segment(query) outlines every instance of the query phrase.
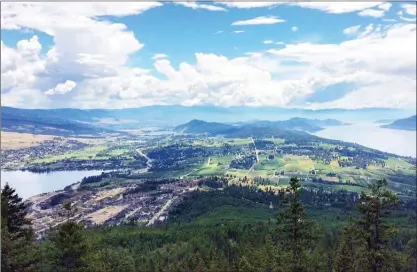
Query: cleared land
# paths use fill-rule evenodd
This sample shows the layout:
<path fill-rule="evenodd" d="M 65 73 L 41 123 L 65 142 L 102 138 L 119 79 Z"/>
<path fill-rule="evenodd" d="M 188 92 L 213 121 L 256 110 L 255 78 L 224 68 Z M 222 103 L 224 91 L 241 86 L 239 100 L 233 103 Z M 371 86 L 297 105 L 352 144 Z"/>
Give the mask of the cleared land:
<path fill-rule="evenodd" d="M 51 140 L 57 136 L 45 135 L 37 135 L 25 133 L 7 132 L 1 131 L 1 149 L 5 150 L 6 149 L 14 149 L 25 148 L 29 147 L 36 146 L 47 140 Z"/>
<path fill-rule="evenodd" d="M 105 222 L 107 220 L 111 218 L 119 213 L 123 210 L 129 206 L 127 205 L 122 205 L 118 206 L 109 206 L 102 209 L 98 210 L 95 212 L 90 214 L 88 218 L 92 220 L 93 222 L 97 224 L 101 224 Z"/>

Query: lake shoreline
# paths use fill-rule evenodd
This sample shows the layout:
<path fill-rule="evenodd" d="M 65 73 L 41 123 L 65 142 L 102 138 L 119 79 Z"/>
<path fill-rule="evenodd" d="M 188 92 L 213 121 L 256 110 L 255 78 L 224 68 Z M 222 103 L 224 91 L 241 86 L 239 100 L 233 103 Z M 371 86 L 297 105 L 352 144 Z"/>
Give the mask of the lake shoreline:
<path fill-rule="evenodd" d="M 375 124 L 352 124 L 354 125 L 349 125 L 333 127 L 327 127 L 322 130 L 312 134 L 322 138 L 354 143 L 370 148 L 400 156 L 416 158 L 416 131 L 399 130 L 384 128 L 382 128 Z"/>

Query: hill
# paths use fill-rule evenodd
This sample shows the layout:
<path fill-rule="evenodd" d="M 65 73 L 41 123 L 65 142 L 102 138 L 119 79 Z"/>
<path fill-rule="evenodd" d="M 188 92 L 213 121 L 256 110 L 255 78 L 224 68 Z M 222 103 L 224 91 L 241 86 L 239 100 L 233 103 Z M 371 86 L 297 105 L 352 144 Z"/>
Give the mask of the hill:
<path fill-rule="evenodd" d="M 412 116 L 407 118 L 401 119 L 399 119 L 395 121 L 390 124 L 381 126 L 383 128 L 388 128 L 392 129 L 405 130 L 416 131 L 416 115 L 414 115 Z"/>
<path fill-rule="evenodd" d="M 288 120 L 280 121 L 254 121 L 246 123 L 242 122 L 231 125 L 215 122 L 208 122 L 200 120 L 193 120 L 185 124 L 175 127 L 174 131 L 178 132 L 195 134 L 204 133 L 215 135 L 219 134 L 226 135 L 237 135 L 241 136 L 254 135 L 276 134 L 285 131 L 300 131 L 312 133 L 322 130 L 324 126 L 334 126 L 343 125 L 346 124 L 334 119 L 327 119 L 323 120 L 300 118 L 296 117 Z"/>
<path fill-rule="evenodd" d="M 221 123 L 213 122 L 207 122 L 199 120 L 193 120 L 185 124 L 181 125 L 180 125 L 174 128 L 174 131 L 179 132 L 186 133 L 201 134 L 199 133 L 220 134 L 227 133 L 235 128 L 233 126 Z"/>
<path fill-rule="evenodd" d="M 24 133 L 39 134 L 63 136 L 94 135 L 105 133 L 120 133 L 108 128 L 99 127 L 80 121 L 76 121 L 64 118 L 64 114 L 57 114 L 61 117 L 56 117 L 53 113 L 53 111 L 37 110 L 34 111 L 9 108 L 2 108 L 1 121 L 1 127 L 2 131 Z M 71 115 L 70 111 L 68 114 Z"/>

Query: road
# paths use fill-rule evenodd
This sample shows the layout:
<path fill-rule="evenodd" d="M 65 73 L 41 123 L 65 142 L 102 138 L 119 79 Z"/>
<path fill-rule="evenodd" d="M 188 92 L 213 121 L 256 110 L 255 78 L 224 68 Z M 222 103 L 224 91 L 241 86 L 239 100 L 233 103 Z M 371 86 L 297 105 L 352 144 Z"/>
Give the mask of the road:
<path fill-rule="evenodd" d="M 136 152 L 139 152 L 137 153 L 147 159 L 147 167 L 143 169 L 141 169 L 140 168 L 139 173 L 148 172 L 152 165 L 152 161 L 147 155 L 143 153 L 141 149 L 136 149 Z"/>
<path fill-rule="evenodd" d="M 156 220 L 170 207 L 172 203 L 177 197 L 175 197 L 173 198 L 168 200 L 160 210 L 150 219 L 146 225 L 149 226 L 153 225 Z"/>
<path fill-rule="evenodd" d="M 258 162 L 259 164 L 259 158 L 258 151 L 256 147 L 255 142 L 252 136 L 251 138 L 252 142 L 254 146 L 256 159 L 256 163 L 253 164 L 249 170 L 249 172 L 252 172 L 254 167 Z"/>
<path fill-rule="evenodd" d="M 211 166 L 210 165 L 210 163 L 211 157 L 208 158 L 207 167 Z"/>
<path fill-rule="evenodd" d="M 253 138 L 254 137 L 251 137 L 253 145 L 254 145 L 256 160 L 256 162 L 259 163 L 259 160 L 258 151 L 256 147 L 255 142 Z"/>

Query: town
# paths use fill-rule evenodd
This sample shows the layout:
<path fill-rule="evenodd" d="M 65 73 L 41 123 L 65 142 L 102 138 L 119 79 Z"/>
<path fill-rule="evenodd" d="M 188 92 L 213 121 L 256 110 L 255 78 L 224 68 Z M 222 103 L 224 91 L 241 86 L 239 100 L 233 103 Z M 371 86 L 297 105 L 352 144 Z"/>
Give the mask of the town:
<path fill-rule="evenodd" d="M 112 226 L 113 225 L 127 224 L 152 225 L 166 219 L 170 208 L 180 202 L 184 194 L 196 189 L 199 181 L 198 179 L 178 180 L 180 179 L 162 179 L 153 181 L 137 180 L 130 180 L 124 184 L 121 180 L 118 185 L 110 188 L 99 188 L 95 189 L 82 187 L 83 182 L 66 187 L 64 190 L 46 193 L 29 198 L 26 202 L 28 205 L 28 217 L 32 220 L 34 230 L 40 238 L 53 227 L 69 219 L 84 223 L 85 226 L 91 228 L 100 225 Z M 62 207 L 66 203 L 71 203 L 74 209 L 74 213 L 70 217 L 66 217 Z M 156 186 L 145 186 L 148 184 L 159 184 Z"/>

